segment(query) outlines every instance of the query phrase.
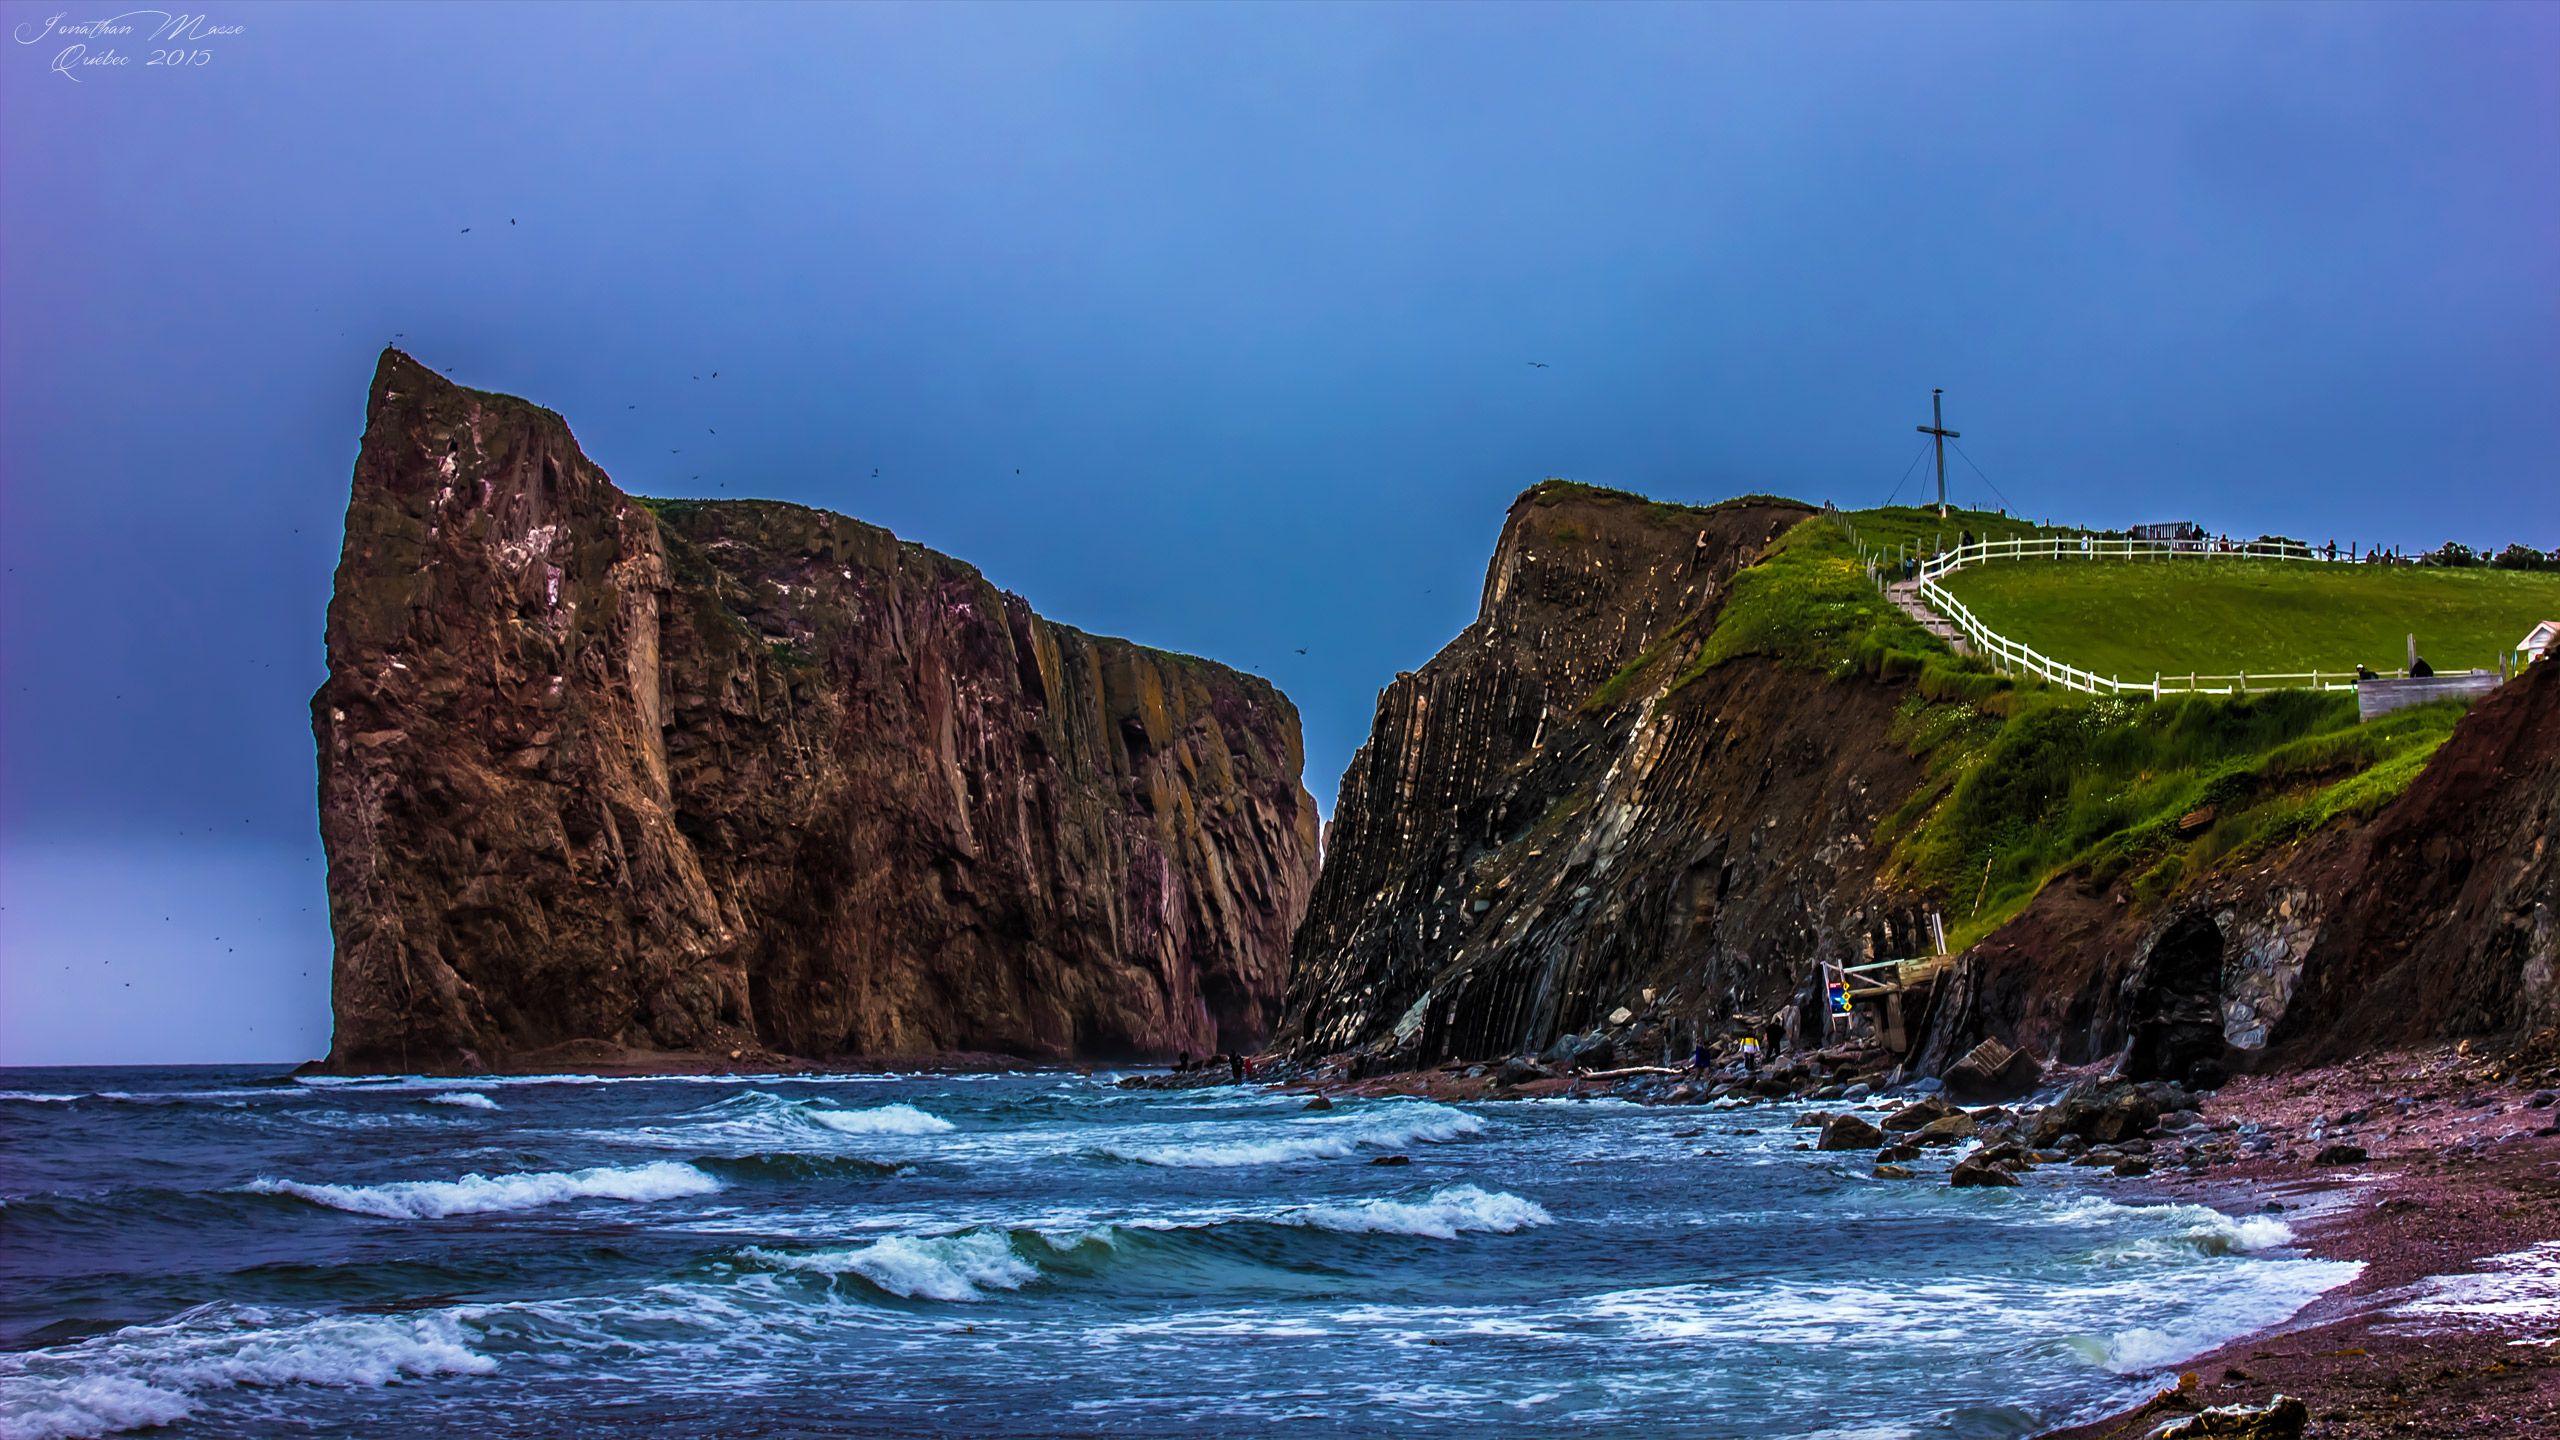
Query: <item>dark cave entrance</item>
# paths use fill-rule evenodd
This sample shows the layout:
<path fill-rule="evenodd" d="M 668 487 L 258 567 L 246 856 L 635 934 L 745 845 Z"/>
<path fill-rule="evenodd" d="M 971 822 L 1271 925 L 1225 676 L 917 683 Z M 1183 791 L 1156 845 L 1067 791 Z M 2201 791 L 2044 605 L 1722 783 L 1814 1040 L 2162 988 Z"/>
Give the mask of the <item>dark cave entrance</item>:
<path fill-rule="evenodd" d="M 2210 913 L 2196 913 L 2176 922 L 2154 943 L 2142 985 L 2131 1008 L 2133 1041 L 2126 1065 L 2127 1076 L 2135 1080 L 2168 1079 L 2197 1088 L 2218 1087 L 2225 1075 L 2225 1043 L 2222 1024 L 2224 936 Z"/>

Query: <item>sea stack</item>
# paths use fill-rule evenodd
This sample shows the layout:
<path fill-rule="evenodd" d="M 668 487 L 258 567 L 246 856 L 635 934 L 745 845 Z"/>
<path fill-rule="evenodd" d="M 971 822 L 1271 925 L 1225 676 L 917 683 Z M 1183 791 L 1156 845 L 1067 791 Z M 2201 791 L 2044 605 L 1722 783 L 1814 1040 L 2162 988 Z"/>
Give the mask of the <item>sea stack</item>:
<path fill-rule="evenodd" d="M 1271 684 L 1222 666 L 1054 624 L 962 563 L 850 518 L 776 501 L 638 501 L 582 454 L 562 417 L 517 399 L 458 387 L 393 349 L 375 372 L 327 626 L 328 678 L 312 701 L 335 952 L 333 1069 L 465 1070 L 639 1055 L 919 1056 L 979 1051 L 1051 1059 L 1163 1056 L 1258 1048 L 1276 1026 L 1291 940 L 1314 883 L 1318 845 L 1295 708 Z"/>

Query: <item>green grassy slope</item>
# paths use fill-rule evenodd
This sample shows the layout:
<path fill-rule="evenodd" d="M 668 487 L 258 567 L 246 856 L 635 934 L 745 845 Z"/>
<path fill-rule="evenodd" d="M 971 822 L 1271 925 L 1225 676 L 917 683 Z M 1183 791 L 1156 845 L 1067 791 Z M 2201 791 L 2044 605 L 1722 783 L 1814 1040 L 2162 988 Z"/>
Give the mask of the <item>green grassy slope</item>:
<path fill-rule="evenodd" d="M 1982 659 L 1954 656 L 1884 600 L 1864 578 L 1855 543 L 1826 515 L 1791 528 L 1736 577 L 1715 622 L 1685 621 L 1586 700 L 1595 713 L 1628 703 L 1658 666 L 1679 665 L 1674 688 L 1748 655 L 1850 682 L 1869 676 L 1909 681 L 1897 738 L 1925 763 L 1928 779 L 1880 828 L 1900 880 L 1939 897 L 1958 948 L 1994 930 L 2057 876 L 2075 872 L 2125 884 L 2141 900 L 2156 900 L 2216 864 L 2298 837 L 2337 817 L 2371 815 L 2407 786 L 2462 712 L 2458 702 L 2420 707 L 2360 726 L 2352 695 L 2299 691 L 2234 698 L 2098 699 L 1997 675 Z M 1934 537 L 1935 513 L 1852 513 L 1860 541 L 1876 549 L 1904 536 Z M 2028 529 L 2001 516 L 1951 516 L 1953 528 L 2007 535 Z"/>
<path fill-rule="evenodd" d="M 1985 625 L 2072 665 L 2129 680 L 2188 673 L 2348 671 L 2361 661 L 2383 671 L 2403 663 L 2405 634 L 2416 633 L 2421 653 L 2440 671 L 2495 667 L 2537 621 L 2560 616 L 2560 573 L 2240 560 L 2216 556 L 2143 561 L 1998 560 L 1961 571 L 1941 582 Z"/>

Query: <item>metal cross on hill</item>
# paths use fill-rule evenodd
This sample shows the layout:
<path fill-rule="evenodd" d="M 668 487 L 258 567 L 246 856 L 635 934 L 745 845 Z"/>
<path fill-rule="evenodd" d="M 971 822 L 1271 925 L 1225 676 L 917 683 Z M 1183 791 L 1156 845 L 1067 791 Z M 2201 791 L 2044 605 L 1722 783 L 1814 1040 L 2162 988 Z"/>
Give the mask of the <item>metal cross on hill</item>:
<path fill-rule="evenodd" d="M 1941 401 L 1943 389 L 1932 389 L 1933 424 L 1915 427 L 1919 433 L 1931 434 L 1935 438 L 1939 518 L 1943 520 L 1947 513 L 1944 455 L 1946 440 L 1960 437 L 1960 433 L 1944 428 Z"/>

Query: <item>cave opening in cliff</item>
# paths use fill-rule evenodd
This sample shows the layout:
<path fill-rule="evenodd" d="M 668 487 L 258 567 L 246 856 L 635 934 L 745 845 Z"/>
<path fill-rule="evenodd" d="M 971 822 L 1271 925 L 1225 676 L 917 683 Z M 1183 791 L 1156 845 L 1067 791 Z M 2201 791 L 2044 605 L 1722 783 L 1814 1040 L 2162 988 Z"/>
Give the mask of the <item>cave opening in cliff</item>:
<path fill-rule="evenodd" d="M 2133 1039 L 2125 1070 L 2132 1079 L 2167 1079 L 2211 1087 L 2223 1078 L 2225 1044 L 2222 1023 L 2224 937 L 2211 912 L 2199 912 L 2176 921 L 2156 940 L 2131 1012 Z"/>

